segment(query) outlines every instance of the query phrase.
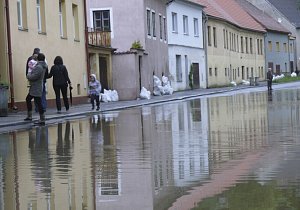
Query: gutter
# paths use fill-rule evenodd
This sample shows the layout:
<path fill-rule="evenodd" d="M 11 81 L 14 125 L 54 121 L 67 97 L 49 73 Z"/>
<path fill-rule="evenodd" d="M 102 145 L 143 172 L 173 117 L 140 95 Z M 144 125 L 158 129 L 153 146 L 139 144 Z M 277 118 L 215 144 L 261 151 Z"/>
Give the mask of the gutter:
<path fill-rule="evenodd" d="M 86 0 L 83 1 L 84 5 L 84 22 L 85 26 L 84 24 L 85 30 L 85 43 L 86 57 L 86 61 L 87 63 L 86 62 L 87 74 L 87 78 L 89 77 L 90 73 L 90 63 L 89 59 L 88 46 L 88 34 L 87 19 L 87 11 Z"/>
<path fill-rule="evenodd" d="M 11 41 L 11 37 L 10 22 L 9 5 L 9 0 L 5 0 L 5 6 L 6 16 L 7 34 L 8 53 L 9 73 L 10 93 L 11 103 L 10 105 L 12 109 L 16 110 L 18 108 L 15 106 L 14 93 L 14 86 L 13 71 L 12 58 Z"/>
<path fill-rule="evenodd" d="M 206 31 L 208 18 L 207 14 L 203 11 L 202 10 L 203 21 L 203 25 L 202 29 L 203 33 L 203 45 L 205 52 L 205 63 L 206 79 L 205 77 L 206 81 L 206 88 L 208 88 L 208 63 L 207 46 L 207 35 Z"/>

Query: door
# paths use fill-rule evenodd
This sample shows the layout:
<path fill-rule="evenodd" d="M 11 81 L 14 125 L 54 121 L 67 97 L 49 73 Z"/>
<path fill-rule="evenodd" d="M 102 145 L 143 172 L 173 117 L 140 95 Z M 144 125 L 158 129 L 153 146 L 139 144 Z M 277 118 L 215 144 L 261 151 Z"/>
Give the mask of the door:
<path fill-rule="evenodd" d="M 99 70 L 100 80 L 102 87 L 102 91 L 103 93 L 104 89 L 108 90 L 109 89 L 108 85 L 108 81 L 107 77 L 108 72 L 107 67 L 107 61 L 106 57 L 101 57 L 100 55 L 99 60 Z"/>
<path fill-rule="evenodd" d="M 291 73 L 294 72 L 294 65 L 293 61 L 290 61 L 290 69 Z"/>
<path fill-rule="evenodd" d="M 192 64 L 193 72 L 193 87 L 196 88 L 200 88 L 199 71 L 199 63 L 194 63 Z"/>
<path fill-rule="evenodd" d="M 276 75 L 280 75 L 281 74 L 280 69 L 280 65 L 276 65 Z"/>

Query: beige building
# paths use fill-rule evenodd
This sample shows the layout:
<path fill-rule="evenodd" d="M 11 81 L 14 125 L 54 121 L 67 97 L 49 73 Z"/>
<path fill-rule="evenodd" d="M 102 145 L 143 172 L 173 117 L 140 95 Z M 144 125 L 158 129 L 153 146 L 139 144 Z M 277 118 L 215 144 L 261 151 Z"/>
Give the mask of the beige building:
<path fill-rule="evenodd" d="M 251 77 L 259 77 L 259 80 L 265 80 L 264 69 L 265 64 L 264 47 L 264 33 L 239 28 L 234 25 L 224 21 L 211 18 L 209 18 L 207 25 L 207 36 L 208 78 L 208 87 L 211 87 L 227 85 L 231 82 L 241 83 L 244 80 L 249 81 Z"/>
<path fill-rule="evenodd" d="M 28 57 L 32 55 L 34 47 L 38 47 L 45 54 L 49 67 L 49 72 L 53 62 L 54 58 L 58 55 L 62 56 L 69 73 L 70 78 L 74 89 L 73 90 L 74 103 L 78 103 L 85 98 L 87 91 L 87 63 L 85 37 L 85 33 L 84 29 L 85 23 L 84 0 L 73 0 L 69 1 L 63 0 L 51 1 L 39 0 L 35 1 L 17 0 L 1 0 L 0 3 L 3 12 L 0 16 L 0 80 L 10 84 L 9 99 L 10 106 L 16 106 L 20 109 L 25 109 L 25 98 L 27 94 L 27 82 L 25 74 L 25 66 Z M 48 95 L 47 93 L 48 106 L 53 106 L 55 97 L 52 85 L 52 79 L 49 79 L 47 83 Z"/>

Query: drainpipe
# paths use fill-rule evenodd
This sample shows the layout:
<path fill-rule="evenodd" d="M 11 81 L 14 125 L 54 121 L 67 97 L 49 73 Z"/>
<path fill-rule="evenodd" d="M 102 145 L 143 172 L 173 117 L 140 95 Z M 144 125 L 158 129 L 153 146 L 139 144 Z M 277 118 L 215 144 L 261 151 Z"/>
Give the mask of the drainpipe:
<path fill-rule="evenodd" d="M 88 34 L 87 19 L 87 11 L 86 0 L 84 0 L 84 16 L 85 32 L 85 45 L 86 55 L 86 59 L 87 65 L 86 63 L 87 73 L 87 78 L 89 77 L 90 73 L 90 63 L 89 59 L 88 46 Z"/>
<path fill-rule="evenodd" d="M 5 6 L 6 16 L 7 34 L 8 53 L 9 65 L 9 70 L 10 88 L 11 106 L 12 109 L 17 109 L 16 105 L 15 107 L 14 94 L 14 87 L 13 82 L 14 84 L 13 73 L 12 60 L 11 43 L 11 39 L 10 22 L 9 5 L 9 0 L 5 0 Z"/>
<path fill-rule="evenodd" d="M 208 18 L 207 14 L 203 11 L 202 12 L 204 21 L 203 22 L 203 45 L 205 52 L 205 63 L 206 79 L 205 77 L 206 81 L 206 88 L 208 88 L 208 65 L 207 61 L 208 63 L 207 47 L 207 40 L 206 31 Z"/>

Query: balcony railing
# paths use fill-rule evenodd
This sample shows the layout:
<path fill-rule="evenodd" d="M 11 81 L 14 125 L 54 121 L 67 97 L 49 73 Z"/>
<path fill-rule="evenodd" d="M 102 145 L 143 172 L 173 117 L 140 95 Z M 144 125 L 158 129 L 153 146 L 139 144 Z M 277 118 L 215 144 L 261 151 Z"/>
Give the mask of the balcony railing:
<path fill-rule="evenodd" d="M 88 28 L 88 44 L 93 46 L 102 47 L 111 47 L 111 32 L 107 31 L 101 31 L 95 30 L 92 28 Z"/>

